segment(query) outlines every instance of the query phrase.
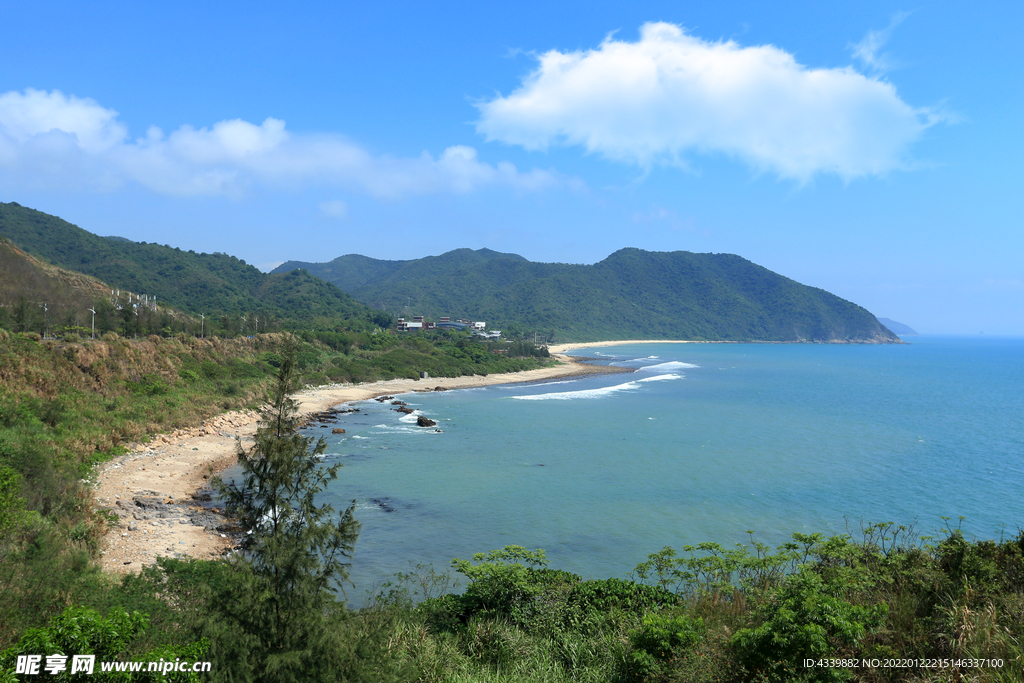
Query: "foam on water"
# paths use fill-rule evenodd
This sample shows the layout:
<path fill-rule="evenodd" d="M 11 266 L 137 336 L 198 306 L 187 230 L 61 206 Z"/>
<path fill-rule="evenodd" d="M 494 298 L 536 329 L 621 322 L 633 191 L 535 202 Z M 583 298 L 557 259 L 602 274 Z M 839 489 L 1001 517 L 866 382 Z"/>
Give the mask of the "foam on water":
<path fill-rule="evenodd" d="M 370 432 L 373 433 L 398 433 L 421 434 L 426 432 L 422 429 L 417 427 L 379 424 L 372 427 L 379 432 Z"/>
<path fill-rule="evenodd" d="M 602 398 L 619 392 L 639 389 L 642 383 L 656 381 L 679 379 L 682 375 L 667 374 L 628 382 L 613 386 L 594 389 L 564 392 L 555 392 L 544 394 L 512 396 L 506 398 L 524 400 L 566 400 Z"/>
<path fill-rule="evenodd" d="M 687 369 L 693 369 L 701 367 L 694 364 L 678 361 L 669 361 L 667 362 L 642 367 L 638 369 L 638 372 L 670 372 Z"/>

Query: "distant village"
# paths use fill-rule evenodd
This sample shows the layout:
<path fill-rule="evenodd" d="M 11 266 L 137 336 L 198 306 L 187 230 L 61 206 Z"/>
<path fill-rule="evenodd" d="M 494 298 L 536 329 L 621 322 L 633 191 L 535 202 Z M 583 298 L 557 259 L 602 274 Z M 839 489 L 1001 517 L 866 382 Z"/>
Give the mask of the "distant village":
<path fill-rule="evenodd" d="M 486 330 L 486 322 L 465 320 L 461 319 L 453 321 L 448 317 L 441 317 L 437 322 L 425 320 L 425 316 L 414 316 L 411 322 L 403 318 L 397 318 L 397 331 L 402 332 L 415 332 L 423 330 L 444 329 L 464 330 L 468 328 L 476 335 L 483 338 L 496 340 L 501 338 L 501 330 Z"/>

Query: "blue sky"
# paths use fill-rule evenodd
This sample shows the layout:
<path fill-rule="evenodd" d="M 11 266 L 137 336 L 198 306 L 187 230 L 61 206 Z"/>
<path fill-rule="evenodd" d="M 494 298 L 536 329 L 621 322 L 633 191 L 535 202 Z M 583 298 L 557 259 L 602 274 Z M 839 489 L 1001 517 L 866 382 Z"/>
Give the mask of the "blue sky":
<path fill-rule="evenodd" d="M 415 258 L 466 246 L 516 252 L 532 260 L 593 264 L 621 247 L 733 253 L 929 333 L 1024 335 L 1024 194 L 1021 190 L 1024 49 L 1018 36 L 1024 13 L 1017 3 L 867 2 L 840 8 L 823 3 L 548 2 L 492 3 L 305 3 L 298 7 L 267 3 L 4 3 L 5 40 L 0 43 L 0 198 L 54 214 L 93 232 L 203 251 L 224 251 L 263 267 L 288 259 L 325 261 L 349 252 L 394 259 Z"/>

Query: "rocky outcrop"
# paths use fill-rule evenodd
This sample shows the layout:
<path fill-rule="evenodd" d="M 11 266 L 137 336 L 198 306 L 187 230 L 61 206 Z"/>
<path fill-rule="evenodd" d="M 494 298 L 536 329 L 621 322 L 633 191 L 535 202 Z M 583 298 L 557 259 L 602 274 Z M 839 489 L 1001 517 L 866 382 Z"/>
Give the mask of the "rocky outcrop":
<path fill-rule="evenodd" d="M 417 417 L 417 426 L 422 427 L 431 427 L 436 425 L 436 422 L 422 415 Z"/>

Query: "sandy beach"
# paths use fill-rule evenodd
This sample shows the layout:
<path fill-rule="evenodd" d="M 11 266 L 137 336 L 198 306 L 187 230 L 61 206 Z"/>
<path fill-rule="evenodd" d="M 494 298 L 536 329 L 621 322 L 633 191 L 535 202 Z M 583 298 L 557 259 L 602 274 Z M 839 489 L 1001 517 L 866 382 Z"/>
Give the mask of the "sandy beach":
<path fill-rule="evenodd" d="M 103 545 L 102 568 L 111 573 L 139 572 L 145 565 L 152 565 L 159 556 L 210 558 L 222 555 L 232 544 L 226 518 L 209 503 L 208 488 L 211 476 L 237 462 L 237 437 L 244 446 L 251 445 L 258 418 L 256 411 L 235 411 L 212 418 L 199 427 L 153 436 L 150 442 L 98 466 L 94 472 L 94 499 L 98 508 L 109 510 L 118 520 L 109 529 Z M 406 393 L 468 388 L 500 384 L 537 382 L 558 378 L 624 371 L 620 368 L 589 365 L 562 354 L 572 349 L 632 343 L 650 343 L 626 341 L 560 345 L 549 347 L 558 365 L 525 372 L 454 378 L 401 379 L 361 384 L 345 384 L 311 387 L 295 395 L 303 415 L 318 412 L 344 403 Z"/>

